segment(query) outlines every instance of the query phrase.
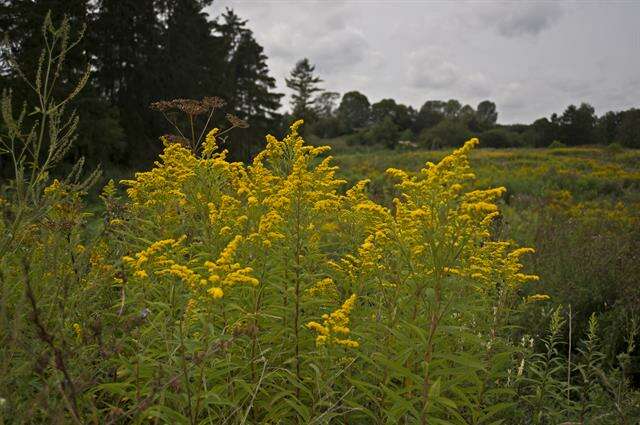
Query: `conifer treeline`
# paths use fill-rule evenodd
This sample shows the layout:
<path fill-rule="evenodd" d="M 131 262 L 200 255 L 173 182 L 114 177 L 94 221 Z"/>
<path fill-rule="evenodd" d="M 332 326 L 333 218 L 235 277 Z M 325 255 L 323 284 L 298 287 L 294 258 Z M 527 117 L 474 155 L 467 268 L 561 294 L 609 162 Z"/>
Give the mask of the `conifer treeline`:
<path fill-rule="evenodd" d="M 275 79 L 270 76 L 262 46 L 258 44 L 245 21 L 229 9 L 217 17 L 210 17 L 206 10 L 213 0 L 0 0 L 0 30 L 11 43 L 2 49 L 0 61 L 0 87 L 14 89 L 14 98 L 30 101 L 30 94 L 23 84 L 17 84 L 18 75 L 8 67 L 9 52 L 13 55 L 29 78 L 34 75 L 38 65 L 42 24 L 47 12 L 51 11 L 53 22 L 59 22 L 66 14 L 73 29 L 87 28 L 79 48 L 73 49 L 61 81 L 74 81 L 71 77 L 84 72 L 88 59 L 93 72 L 90 82 L 73 106 L 80 112 L 81 126 L 73 157 L 86 156 L 90 161 L 135 166 L 142 165 L 155 157 L 161 148 L 157 136 L 171 131 L 161 115 L 149 109 L 150 103 L 160 100 L 178 98 L 199 98 L 215 95 L 223 98 L 228 104 L 214 122 L 224 123 L 224 112 L 230 112 L 251 123 L 251 128 L 237 134 L 230 148 L 234 156 L 242 159 L 256 150 L 265 133 L 280 125 L 281 121 L 278 111 L 282 95 L 275 92 Z"/>

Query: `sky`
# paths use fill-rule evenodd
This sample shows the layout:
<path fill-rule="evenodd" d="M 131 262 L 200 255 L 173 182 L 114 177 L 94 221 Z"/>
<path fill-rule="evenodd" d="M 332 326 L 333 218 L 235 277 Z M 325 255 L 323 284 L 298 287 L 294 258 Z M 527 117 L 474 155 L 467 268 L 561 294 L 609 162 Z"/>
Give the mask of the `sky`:
<path fill-rule="evenodd" d="M 316 73 L 323 79 L 322 88 L 342 94 L 353 89 L 364 93 L 372 103 L 388 97 L 418 109 L 426 100 L 454 98 L 474 106 L 488 98 L 496 103 L 501 123 L 528 123 L 554 112 L 560 113 L 570 104 L 589 103 L 595 107 L 597 114 L 640 106 L 640 0 L 595 2 L 521 1 L 448 1 L 390 0 L 386 1 L 234 0 L 215 0 L 209 11 L 213 18 L 229 7 L 245 20 L 269 58 L 268 65 L 281 93 L 289 94 L 284 81 L 297 61 L 306 56 L 316 67 Z"/>

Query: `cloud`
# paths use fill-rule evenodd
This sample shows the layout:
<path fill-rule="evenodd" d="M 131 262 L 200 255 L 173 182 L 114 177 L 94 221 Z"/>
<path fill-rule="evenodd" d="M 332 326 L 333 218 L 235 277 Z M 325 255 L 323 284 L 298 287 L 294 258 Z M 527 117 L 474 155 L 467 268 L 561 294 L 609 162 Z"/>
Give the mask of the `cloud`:
<path fill-rule="evenodd" d="M 406 72 L 407 82 L 413 87 L 420 90 L 428 89 L 436 91 L 455 93 L 462 96 L 476 98 L 488 96 L 491 92 L 489 79 L 483 73 L 476 70 L 469 70 L 450 59 L 444 50 L 432 48 L 416 50 L 409 53 L 406 61 L 407 65 Z"/>
<path fill-rule="evenodd" d="M 482 4 L 473 10 L 478 13 L 477 15 L 483 25 L 495 28 L 499 34 L 508 38 L 524 36 L 535 36 L 554 25 L 564 15 L 564 10 L 561 4 L 554 2 L 512 2 L 504 4 Z"/>
<path fill-rule="evenodd" d="M 279 92 L 290 94 L 284 81 L 297 60 L 307 56 L 317 67 L 316 72 L 324 81 L 322 88 L 343 93 L 355 89 L 367 95 L 372 102 L 388 97 L 418 107 L 427 99 L 456 99 L 474 105 L 480 100 L 491 99 L 497 103 L 501 122 L 526 122 L 561 111 L 569 104 L 584 101 L 590 102 L 600 111 L 638 106 L 640 56 L 634 54 L 638 48 L 638 28 L 636 24 L 640 18 L 640 4 L 631 2 L 597 3 L 510 1 L 423 2 L 411 1 L 385 2 L 366 0 L 339 1 L 281 0 L 216 0 L 212 7 L 212 17 L 231 6 L 244 19 L 248 19 L 257 41 L 265 48 L 271 75 L 276 78 Z M 283 109 L 289 107 L 285 98 Z"/>
<path fill-rule="evenodd" d="M 435 49 L 424 49 L 411 51 L 408 56 L 407 77 L 410 84 L 415 87 L 421 89 L 439 89 L 451 87 L 459 80 L 459 70 L 458 66 L 447 60 L 444 55 Z"/>
<path fill-rule="evenodd" d="M 332 72 L 353 66 L 361 62 L 368 56 L 370 48 L 368 41 L 364 34 L 350 22 L 345 9 L 348 5 L 343 2 L 332 2 L 330 9 L 322 2 L 302 2 L 287 4 L 287 12 L 284 16 L 280 10 L 268 2 L 237 2 L 239 12 L 249 18 L 249 25 L 255 32 L 259 42 L 264 46 L 269 57 L 273 62 L 288 63 L 291 69 L 297 60 L 306 57 L 313 63 L 317 64 L 319 71 Z"/>

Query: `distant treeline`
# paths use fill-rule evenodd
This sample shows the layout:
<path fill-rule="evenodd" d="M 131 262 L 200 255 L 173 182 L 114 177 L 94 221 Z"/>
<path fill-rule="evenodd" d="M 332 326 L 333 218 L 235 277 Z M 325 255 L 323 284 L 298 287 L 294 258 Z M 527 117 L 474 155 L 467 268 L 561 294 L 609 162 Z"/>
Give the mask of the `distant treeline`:
<path fill-rule="evenodd" d="M 427 100 L 418 110 L 389 98 L 372 104 L 365 95 L 357 91 L 351 91 L 344 94 L 341 99 L 338 93 L 323 91 L 319 87 L 322 80 L 314 74 L 315 68 L 306 58 L 297 63 L 286 84 L 294 91 L 291 119 L 303 116 L 310 127 L 309 131 L 323 138 L 346 136 L 347 143 L 353 145 L 383 145 L 393 149 L 400 143 L 431 148 L 457 145 L 471 137 L 479 137 L 483 146 L 500 148 L 511 147 L 542 147 L 563 145 L 614 144 L 640 149 L 640 108 L 616 112 L 610 111 L 599 117 L 592 106 L 586 103 L 568 106 L 561 115 L 554 113 L 548 118 L 541 118 L 530 124 L 501 125 L 497 123 L 498 114 L 496 104 L 489 100 L 482 101 L 475 107 L 463 104 L 457 100 Z"/>
<path fill-rule="evenodd" d="M 342 95 L 324 90 L 312 64 L 306 59 L 297 62 L 285 84 L 293 91 L 291 112 L 280 114 L 283 94 L 276 92 L 276 80 L 270 76 L 266 55 L 245 21 L 229 9 L 217 17 L 210 17 L 206 10 L 214 0 L 0 0 L 0 31 L 8 42 L 0 47 L 0 88 L 13 90 L 15 114 L 25 100 L 29 106 L 27 116 L 37 107 L 33 93 L 9 64 L 13 60 L 20 64 L 23 75 L 33 83 L 40 63 L 42 23 L 49 10 L 55 23 L 67 15 L 70 26 L 78 32 L 86 28 L 77 48 L 72 49 L 59 79 L 62 87 L 61 96 L 72 88 L 67 86 L 90 67 L 92 75 L 86 87 L 70 106 L 80 113 L 78 138 L 69 157 L 73 161 L 84 155 L 89 163 L 139 168 L 149 164 L 162 149 L 157 136 L 176 131 L 159 112 L 148 109 L 152 102 L 182 98 L 200 99 L 206 96 L 220 96 L 227 105 L 210 121 L 220 127 L 228 126 L 225 114 L 230 112 L 250 124 L 249 128 L 233 133 L 227 147 L 233 159 L 247 160 L 264 145 L 264 134 L 281 134 L 286 125 L 298 118 L 306 119 L 305 131 L 324 137 L 345 136 L 351 145 L 381 145 L 393 148 L 403 141 L 410 145 L 432 148 L 458 144 L 472 136 L 481 137 L 483 146 L 505 147 L 520 146 L 548 146 L 555 142 L 568 145 L 617 143 L 631 147 L 640 147 L 640 110 L 609 112 L 598 118 L 590 105 L 569 106 L 563 114 L 540 119 L 529 125 L 499 125 L 496 104 L 486 99 L 473 108 L 454 99 L 446 101 L 429 100 L 418 110 L 387 98 L 372 104 L 363 93 L 352 91 Z M 200 127 L 205 126 L 206 116 L 193 116 Z"/>

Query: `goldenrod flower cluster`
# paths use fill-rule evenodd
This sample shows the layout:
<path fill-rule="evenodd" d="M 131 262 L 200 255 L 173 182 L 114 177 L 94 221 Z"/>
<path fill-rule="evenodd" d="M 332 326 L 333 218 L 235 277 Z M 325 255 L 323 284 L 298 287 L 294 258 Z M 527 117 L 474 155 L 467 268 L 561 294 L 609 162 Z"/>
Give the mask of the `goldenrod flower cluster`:
<path fill-rule="evenodd" d="M 434 292 L 447 297 L 495 293 L 494 289 L 516 291 L 520 284 L 538 278 L 524 273 L 520 257 L 532 250 L 490 239 L 493 222 L 499 214 L 498 201 L 505 188 L 473 190 L 474 176 L 467 157 L 478 141 L 474 138 L 436 164 L 428 163 L 417 175 L 391 168 L 387 173 L 397 180 L 397 196 L 392 205 L 381 205 L 368 197 L 366 179 L 344 190 L 325 147 L 307 146 L 297 131 L 302 122 L 297 121 L 283 140 L 268 135 L 266 148 L 249 165 L 227 162 L 225 151 L 218 151 L 215 128 L 204 140 L 201 157 L 177 144 L 168 144 L 153 170 L 137 174 L 134 180 L 126 181 L 131 207 L 122 227 L 135 225 L 138 233 L 157 242 L 125 259 L 135 282 L 155 282 L 174 277 L 185 283 L 184 308 L 191 316 L 207 312 L 206 320 L 219 320 L 218 326 L 250 322 L 253 335 L 273 332 L 279 339 L 312 334 L 297 329 L 304 326 L 314 332 L 316 345 L 360 347 L 351 336 L 351 315 L 360 314 L 385 328 L 379 332 L 395 331 L 406 322 L 423 328 Z M 357 297 L 365 300 L 361 309 L 353 310 Z M 352 293 L 341 305 L 336 302 Z M 365 328 L 364 333 L 378 331 Z"/>
<path fill-rule="evenodd" d="M 207 291 L 215 298 L 221 298 L 224 293 L 221 286 L 233 286 L 239 284 L 247 284 L 255 286 L 259 284 L 258 280 L 250 275 L 253 270 L 251 267 L 241 267 L 239 263 L 233 263 L 233 257 L 242 239 L 241 235 L 237 235 L 225 248 L 215 262 L 208 261 L 203 264 L 208 270 L 209 275 L 208 280 L 213 286 Z"/>
<path fill-rule="evenodd" d="M 317 333 L 316 340 L 316 345 L 331 345 L 335 344 L 353 348 L 360 347 L 357 341 L 344 337 L 350 334 L 349 323 L 349 315 L 358 297 L 354 294 L 343 303 L 341 307 L 329 314 L 322 315 L 323 320 L 322 324 L 314 321 L 308 322 L 306 326 L 310 329 Z"/>

